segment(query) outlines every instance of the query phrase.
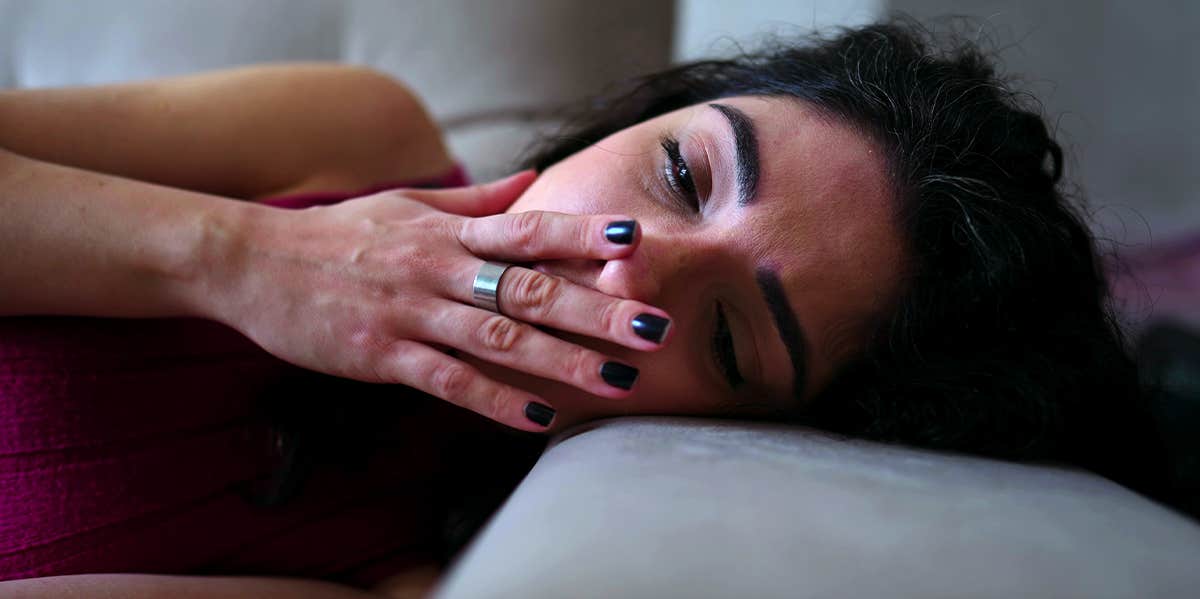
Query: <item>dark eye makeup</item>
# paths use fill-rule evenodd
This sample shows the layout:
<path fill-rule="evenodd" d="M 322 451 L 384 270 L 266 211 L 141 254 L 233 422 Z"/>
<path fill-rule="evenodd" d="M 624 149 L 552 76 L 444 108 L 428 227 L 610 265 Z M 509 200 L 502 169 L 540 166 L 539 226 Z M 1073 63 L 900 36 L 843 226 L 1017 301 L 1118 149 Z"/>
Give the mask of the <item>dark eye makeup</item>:
<path fill-rule="evenodd" d="M 719 301 L 716 305 L 716 320 L 712 342 L 712 352 L 717 363 L 729 384 L 731 388 L 736 389 L 743 383 L 744 379 L 738 368 L 732 337 L 725 314 Z"/>
<path fill-rule="evenodd" d="M 665 162 L 663 166 L 663 172 L 665 181 L 677 199 L 693 212 L 700 212 L 702 207 L 696 188 L 691 169 L 682 155 L 678 140 L 667 135 L 661 141 L 661 145 L 665 153 Z"/>
<path fill-rule="evenodd" d="M 693 213 L 700 213 L 703 207 L 697 191 L 691 169 L 682 154 L 678 140 L 670 136 L 664 136 L 660 143 L 665 155 L 663 174 L 666 183 L 681 206 Z M 745 380 L 738 369 L 732 336 L 725 313 L 719 302 L 716 302 L 715 321 L 710 346 L 713 358 L 731 388 L 736 390 Z"/>

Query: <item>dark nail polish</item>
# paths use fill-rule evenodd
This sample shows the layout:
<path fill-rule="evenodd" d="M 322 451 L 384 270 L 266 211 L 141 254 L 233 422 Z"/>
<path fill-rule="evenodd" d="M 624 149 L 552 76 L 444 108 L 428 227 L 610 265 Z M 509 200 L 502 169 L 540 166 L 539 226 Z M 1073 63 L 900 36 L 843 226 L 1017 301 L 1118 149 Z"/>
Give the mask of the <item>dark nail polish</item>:
<path fill-rule="evenodd" d="M 635 317 L 632 321 L 632 327 L 635 334 L 644 339 L 660 344 L 665 337 L 671 320 L 650 314 L 644 313 Z"/>
<path fill-rule="evenodd" d="M 601 375 L 605 382 L 612 386 L 627 390 L 631 388 L 636 380 L 639 373 L 638 369 L 628 365 L 616 362 L 605 362 L 601 369 Z"/>
<path fill-rule="evenodd" d="M 609 224 L 605 230 L 605 236 L 610 242 L 623 245 L 627 245 L 633 242 L 637 225 L 635 220 L 626 220 L 624 221 L 615 221 Z"/>
<path fill-rule="evenodd" d="M 549 426 L 556 413 L 554 409 L 546 405 L 534 402 L 528 402 L 524 409 L 524 413 L 529 420 L 541 426 Z"/>

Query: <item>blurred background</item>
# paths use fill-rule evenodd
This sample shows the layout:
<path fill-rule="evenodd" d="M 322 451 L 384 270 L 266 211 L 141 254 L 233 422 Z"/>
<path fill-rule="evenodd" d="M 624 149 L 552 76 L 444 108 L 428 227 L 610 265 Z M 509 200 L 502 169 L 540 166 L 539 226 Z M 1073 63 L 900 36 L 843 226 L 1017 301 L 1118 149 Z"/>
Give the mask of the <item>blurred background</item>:
<path fill-rule="evenodd" d="M 90 84 L 184 73 L 256 62 L 290 60 L 330 60 L 369 65 L 388 72 L 413 86 L 447 130 L 450 145 L 476 179 L 505 174 L 533 136 L 554 128 L 554 108 L 600 90 L 609 82 L 685 60 L 731 53 L 771 33 L 799 35 L 818 29 L 866 23 L 898 10 L 920 18 L 962 14 L 978 19 L 978 39 L 998 50 L 1004 70 L 1021 76 L 1022 86 L 1036 94 L 1069 153 L 1068 175 L 1087 198 L 1102 236 L 1135 248 L 1200 232 L 1200 41 L 1200 3 L 1163 0 L 1122 1 L 1114 0 L 843 0 L 607 0 L 443 0 L 435 2 L 372 0 L 92 0 L 0 0 L 0 87 L 21 87 Z"/>

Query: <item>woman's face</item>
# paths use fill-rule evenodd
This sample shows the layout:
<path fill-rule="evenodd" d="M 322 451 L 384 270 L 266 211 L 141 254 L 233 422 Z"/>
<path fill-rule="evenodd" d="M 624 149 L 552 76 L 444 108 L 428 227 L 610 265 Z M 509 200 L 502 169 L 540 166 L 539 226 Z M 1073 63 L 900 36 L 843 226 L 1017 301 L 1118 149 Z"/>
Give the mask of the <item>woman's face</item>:
<path fill-rule="evenodd" d="M 897 290 L 903 248 L 885 179 L 882 158 L 867 138 L 794 100 L 756 96 L 731 98 L 684 108 L 621 131 L 547 169 L 509 210 L 620 214 L 637 219 L 643 235 L 632 258 L 612 261 L 555 261 L 536 264 L 535 268 L 612 295 L 640 300 L 669 312 L 673 329 L 667 344 L 656 352 L 639 352 L 589 338 L 555 333 L 639 368 L 640 374 L 630 398 L 618 400 L 595 397 L 575 388 L 475 361 L 489 375 L 544 397 L 558 412 L 552 430 L 600 416 L 631 414 L 763 415 L 800 406 L 829 380 L 835 369 L 861 346 L 865 321 L 882 309 Z"/>

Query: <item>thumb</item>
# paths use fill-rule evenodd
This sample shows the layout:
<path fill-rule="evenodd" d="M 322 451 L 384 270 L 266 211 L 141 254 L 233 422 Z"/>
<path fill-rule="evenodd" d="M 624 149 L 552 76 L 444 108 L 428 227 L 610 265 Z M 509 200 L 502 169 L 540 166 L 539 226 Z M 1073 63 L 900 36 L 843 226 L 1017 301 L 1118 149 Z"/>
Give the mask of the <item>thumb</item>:
<path fill-rule="evenodd" d="M 406 196 L 441 211 L 471 217 L 499 214 L 509 207 L 537 178 L 537 172 L 531 169 L 516 173 L 505 178 L 483 184 L 440 190 L 406 190 Z"/>

